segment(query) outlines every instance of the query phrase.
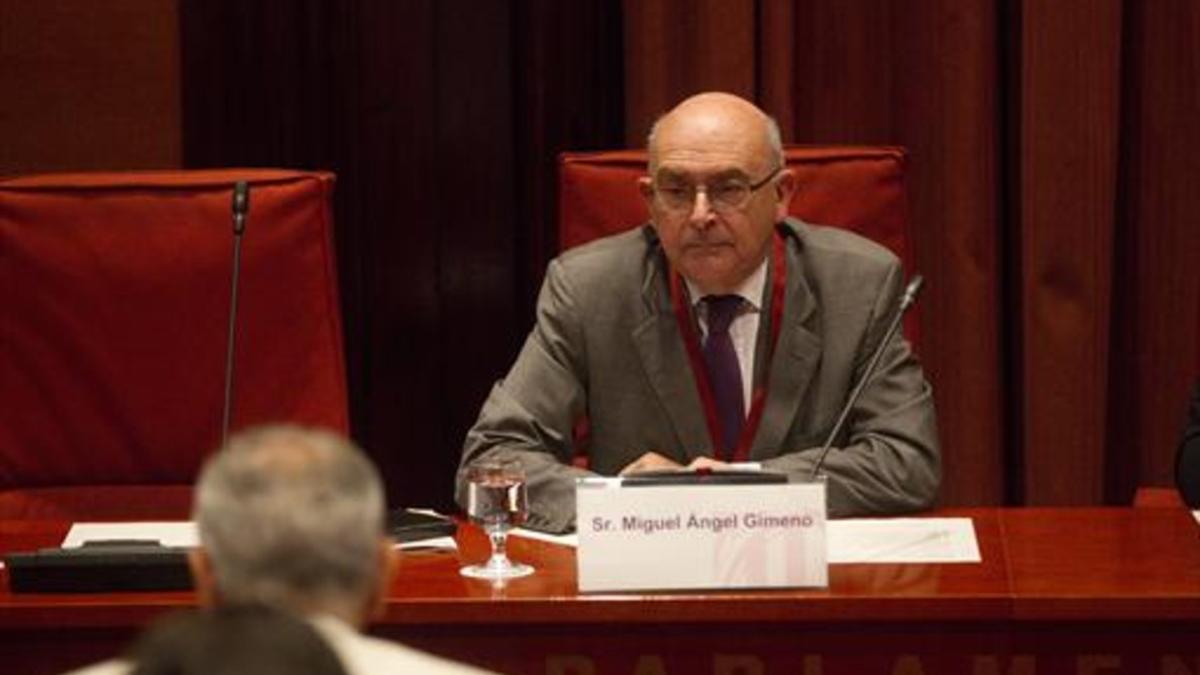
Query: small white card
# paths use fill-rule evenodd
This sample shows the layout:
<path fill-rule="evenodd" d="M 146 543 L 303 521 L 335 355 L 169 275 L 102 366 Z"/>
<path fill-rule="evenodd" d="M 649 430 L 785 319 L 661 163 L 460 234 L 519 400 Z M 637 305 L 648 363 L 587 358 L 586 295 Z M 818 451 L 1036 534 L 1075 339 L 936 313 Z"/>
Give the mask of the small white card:
<path fill-rule="evenodd" d="M 827 586 L 825 483 L 820 482 L 755 485 L 718 484 L 698 485 L 621 486 L 620 479 L 583 479 L 577 483 L 578 576 L 580 592 L 603 591 L 817 587 Z"/>

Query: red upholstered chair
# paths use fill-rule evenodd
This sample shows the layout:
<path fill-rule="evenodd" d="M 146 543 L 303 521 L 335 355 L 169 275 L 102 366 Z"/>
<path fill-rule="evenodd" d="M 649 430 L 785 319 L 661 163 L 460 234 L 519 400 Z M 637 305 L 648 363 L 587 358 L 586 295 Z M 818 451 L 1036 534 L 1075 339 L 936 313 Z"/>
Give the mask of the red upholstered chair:
<path fill-rule="evenodd" d="M 1134 506 L 1145 508 L 1183 508 L 1185 504 L 1178 490 L 1173 487 L 1148 486 L 1137 487 L 1134 498 Z"/>
<path fill-rule="evenodd" d="M 33 176 L 0 181 L 0 369 L 0 518 L 117 519 L 186 516 L 198 466 L 220 441 L 232 240 L 230 220 L 231 187 L 239 179 L 251 184 L 249 222 L 243 239 L 233 428 L 273 421 L 290 421 L 348 431 L 348 411 L 330 207 L 332 174 L 276 170 L 214 170 Z"/>
<path fill-rule="evenodd" d="M 907 212 L 904 175 L 906 152 L 900 147 L 790 147 L 785 150 L 787 165 L 797 175 L 798 187 L 790 207 L 790 213 L 810 223 L 839 226 L 855 231 L 888 247 L 901 259 L 908 274 L 914 274 L 912 234 Z M 565 250 L 596 238 L 638 226 L 649 219 L 636 182 L 646 171 L 646 154 L 644 150 L 622 150 L 590 153 L 564 153 L 560 158 L 559 234 L 561 248 Z M 912 342 L 917 343 L 917 314 L 915 310 L 906 318 L 905 333 Z"/>

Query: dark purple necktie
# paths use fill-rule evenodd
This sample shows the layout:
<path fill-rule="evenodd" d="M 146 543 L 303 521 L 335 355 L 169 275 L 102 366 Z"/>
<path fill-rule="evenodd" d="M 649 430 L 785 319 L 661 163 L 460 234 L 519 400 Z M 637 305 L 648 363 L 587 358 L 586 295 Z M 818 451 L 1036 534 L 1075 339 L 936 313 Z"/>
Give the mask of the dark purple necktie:
<path fill-rule="evenodd" d="M 744 300 L 736 295 L 716 296 L 706 296 L 703 300 L 707 306 L 707 334 L 703 347 L 703 353 L 715 402 L 716 411 L 721 424 L 723 435 L 721 440 L 722 446 L 718 450 L 724 459 L 731 458 L 745 419 L 743 388 L 740 365 L 728 330 Z"/>

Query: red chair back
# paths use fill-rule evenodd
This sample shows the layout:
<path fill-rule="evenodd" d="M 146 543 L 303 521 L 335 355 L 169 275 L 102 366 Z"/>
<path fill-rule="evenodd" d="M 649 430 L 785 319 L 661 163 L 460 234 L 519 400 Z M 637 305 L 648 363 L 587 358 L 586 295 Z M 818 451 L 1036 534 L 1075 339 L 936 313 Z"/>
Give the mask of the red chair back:
<path fill-rule="evenodd" d="M 231 188 L 237 179 L 251 184 L 249 220 L 242 247 L 233 428 L 284 420 L 348 431 L 348 411 L 330 205 L 333 174 L 275 170 L 215 170 L 34 176 L 0 181 L 0 287 L 6 289 L 0 308 L 0 374 L 0 517 L 138 517 L 186 508 L 191 484 L 203 459 L 220 441 L 232 253 Z"/>

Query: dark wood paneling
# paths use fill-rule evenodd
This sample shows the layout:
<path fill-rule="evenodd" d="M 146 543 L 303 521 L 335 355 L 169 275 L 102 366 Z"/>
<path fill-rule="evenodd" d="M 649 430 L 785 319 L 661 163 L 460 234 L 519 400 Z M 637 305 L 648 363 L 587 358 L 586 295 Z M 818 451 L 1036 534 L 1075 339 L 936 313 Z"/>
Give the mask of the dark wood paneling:
<path fill-rule="evenodd" d="M 989 2 L 914 2 L 764 3 L 762 32 L 768 48 L 761 50 L 762 104 L 785 123 L 784 136 L 800 143 L 880 143 L 907 146 L 910 214 L 914 224 L 917 265 L 909 273 L 921 272 L 929 281 L 921 306 L 923 359 L 935 390 L 945 462 L 943 500 L 947 504 L 1000 504 L 1004 495 L 1002 343 L 999 326 L 1001 248 L 998 234 L 999 156 L 996 15 Z M 791 21 L 784 31 L 778 21 Z"/>
<path fill-rule="evenodd" d="M 1094 504 L 1102 499 L 1107 410 L 1111 265 L 1116 186 L 1121 37 L 1121 6 L 1116 0 L 1101 2 L 1026 2 L 1022 4 L 1020 95 L 1020 190 L 1019 223 L 1021 350 L 1020 374 L 1025 500 L 1028 504 Z"/>
<path fill-rule="evenodd" d="M 176 0 L 128 0 L 103 4 L 88 0 L 55 0 L 51 2 L 0 1 L 0 175 L 64 171 L 177 168 L 181 163 L 180 98 L 180 69 L 178 55 L 177 5 Z"/>
<path fill-rule="evenodd" d="M 1006 444 L 1004 405 L 1005 396 L 1001 299 L 1003 259 L 999 228 L 1000 180 L 999 107 L 1002 91 L 997 79 L 997 19 L 990 0 L 936 0 L 913 4 L 901 2 L 894 14 L 896 84 L 892 101 L 898 140 L 911 150 L 908 178 L 911 217 L 914 225 L 918 270 L 929 281 L 922 308 L 922 358 L 933 386 L 944 453 L 943 504 L 1002 504 L 1007 486 L 1002 451 Z"/>
<path fill-rule="evenodd" d="M 642 147 L 652 124 L 661 115 L 688 96 L 708 90 L 728 91 L 753 100 L 755 95 L 756 9 L 754 0 L 624 0 L 625 88 L 626 147 Z"/>
<path fill-rule="evenodd" d="M 1188 394 L 1200 371 L 1200 361 L 1193 361 L 1200 348 L 1200 225 L 1200 7 L 1187 0 L 1126 3 L 1123 55 L 1122 110 L 1118 207 L 1114 244 L 1112 339 L 1107 480 L 1109 501 L 1127 502 L 1138 485 L 1167 485 L 1173 481 L 1175 448 L 1179 441 Z"/>

